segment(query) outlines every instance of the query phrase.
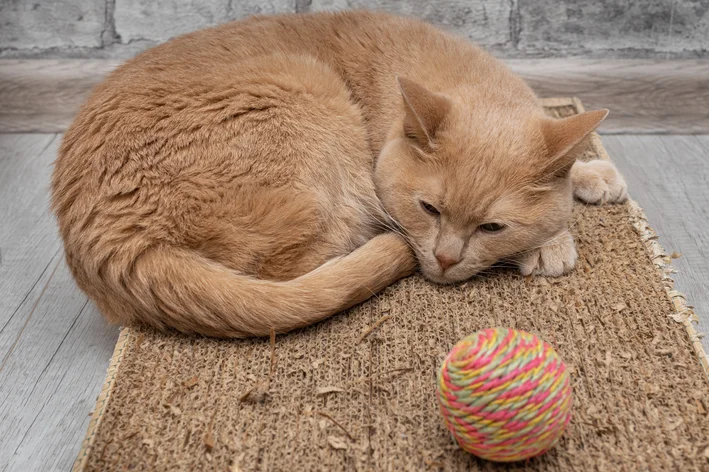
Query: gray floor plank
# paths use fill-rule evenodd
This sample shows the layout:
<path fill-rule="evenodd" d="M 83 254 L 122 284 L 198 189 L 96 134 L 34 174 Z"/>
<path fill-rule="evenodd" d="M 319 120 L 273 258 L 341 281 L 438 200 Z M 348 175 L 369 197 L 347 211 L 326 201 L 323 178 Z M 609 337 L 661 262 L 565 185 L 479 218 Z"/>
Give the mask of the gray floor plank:
<path fill-rule="evenodd" d="M 0 135 L 0 219 L 4 224 L 0 228 L 0 246 L 4 255 L 0 268 L 0 365 L 0 443 L 0 471 L 69 470 L 79 448 L 116 339 L 119 329 L 107 325 L 95 308 L 75 285 L 65 264 L 54 219 L 49 210 L 48 192 L 51 167 L 60 138 L 54 135 Z"/>
<path fill-rule="evenodd" d="M 0 135 L 0 260 L 0 334 L 16 313 L 17 308 L 30 301 L 26 297 L 48 267 L 51 259 L 57 256 L 60 247 L 53 220 L 50 215 L 48 193 L 51 168 L 59 141 L 57 135 L 26 134 L 22 135 Z M 0 356 L 5 354 L 0 350 Z"/>
<path fill-rule="evenodd" d="M 676 287 L 688 297 L 689 303 L 694 305 L 700 321 L 699 330 L 709 335 L 709 136 L 604 136 L 603 141 L 610 155 L 627 178 L 631 196 L 643 207 L 651 225 L 658 233 L 660 242 L 668 253 L 677 252 L 683 255 L 672 264 L 679 271 L 675 275 Z M 701 341 L 709 353 L 709 336 Z"/>
<path fill-rule="evenodd" d="M 73 320 L 67 317 L 70 324 L 64 336 L 58 339 L 50 332 L 41 340 L 38 336 L 26 337 L 26 342 L 16 348 L 14 358 L 21 358 L 28 354 L 27 358 L 6 369 L 0 376 L 0 383 L 22 375 L 24 381 L 10 387 L 12 398 L 7 402 L 7 408 L 14 408 L 16 419 L 6 435 L 4 425 L 0 431 L 7 440 L 8 463 L 5 469 L 9 471 L 54 470 L 63 471 L 70 470 L 79 450 L 99 391 L 104 379 L 106 369 L 117 338 L 118 329 L 105 323 L 98 311 L 92 303 L 86 303 Z M 62 317 L 70 311 L 59 293 L 68 291 L 64 288 L 69 282 L 68 271 L 62 261 L 60 270 L 67 272 L 55 282 L 55 294 L 45 294 L 45 299 L 38 307 L 46 317 Z M 38 371 L 36 367 L 29 371 L 30 364 L 45 365 L 39 376 L 31 375 Z M 38 355 L 52 350 L 49 360 Z M 50 346 L 40 350 L 35 345 L 39 342 Z M 36 333 L 36 329 L 29 328 L 26 332 Z M 0 417 L 6 416 L 0 410 Z M 32 382 L 31 390 L 26 391 Z"/>

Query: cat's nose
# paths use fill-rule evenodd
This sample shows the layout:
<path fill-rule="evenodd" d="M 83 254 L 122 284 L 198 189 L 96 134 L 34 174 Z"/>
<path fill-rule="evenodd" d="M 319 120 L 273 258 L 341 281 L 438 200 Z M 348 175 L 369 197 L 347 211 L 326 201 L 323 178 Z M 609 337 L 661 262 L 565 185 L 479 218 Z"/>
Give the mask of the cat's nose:
<path fill-rule="evenodd" d="M 460 257 L 453 257 L 447 254 L 443 253 L 436 253 L 435 256 L 441 268 L 444 272 L 450 267 L 460 262 Z"/>

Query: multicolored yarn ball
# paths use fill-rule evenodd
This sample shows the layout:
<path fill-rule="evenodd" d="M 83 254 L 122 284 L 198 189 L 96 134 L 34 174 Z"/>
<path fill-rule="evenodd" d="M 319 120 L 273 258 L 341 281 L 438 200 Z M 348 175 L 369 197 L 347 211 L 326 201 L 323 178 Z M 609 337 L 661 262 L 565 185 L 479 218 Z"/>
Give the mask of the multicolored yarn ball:
<path fill-rule="evenodd" d="M 551 346 L 530 333 L 506 328 L 485 329 L 467 337 L 454 346 L 442 364 L 438 377 L 438 396 L 440 408 L 447 426 L 460 446 L 465 450 L 487 460 L 506 462 L 526 459 L 542 453 L 549 449 L 562 434 L 571 417 L 571 391 L 569 375 L 566 366 Z"/>

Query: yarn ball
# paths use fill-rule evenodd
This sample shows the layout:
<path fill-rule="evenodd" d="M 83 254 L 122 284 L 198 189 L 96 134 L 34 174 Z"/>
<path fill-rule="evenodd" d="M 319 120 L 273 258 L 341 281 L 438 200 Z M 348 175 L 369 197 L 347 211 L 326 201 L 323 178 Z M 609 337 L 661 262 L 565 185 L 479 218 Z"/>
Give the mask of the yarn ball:
<path fill-rule="evenodd" d="M 502 462 L 522 460 L 541 454 L 550 448 L 562 434 L 571 417 L 571 385 L 567 367 L 551 346 L 534 335 L 523 331 L 503 328 L 492 328 L 478 332 L 465 338 L 455 345 L 443 362 L 438 377 L 438 401 L 445 423 L 455 439 L 464 450 L 484 459 Z"/>

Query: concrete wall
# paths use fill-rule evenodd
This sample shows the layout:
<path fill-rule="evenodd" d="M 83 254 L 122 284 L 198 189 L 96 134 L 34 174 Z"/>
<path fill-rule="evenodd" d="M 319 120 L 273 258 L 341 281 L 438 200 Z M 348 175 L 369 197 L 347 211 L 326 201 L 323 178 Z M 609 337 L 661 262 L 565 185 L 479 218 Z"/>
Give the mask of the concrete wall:
<path fill-rule="evenodd" d="M 302 0 L 0 0 L 0 57 L 129 57 L 141 50 L 183 33 L 255 14 L 372 8 L 419 17 L 450 31 L 463 35 L 504 57 L 651 57 L 668 58 L 709 57 L 709 0 Z"/>

